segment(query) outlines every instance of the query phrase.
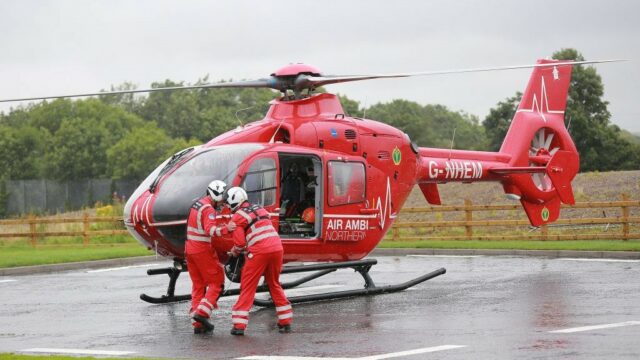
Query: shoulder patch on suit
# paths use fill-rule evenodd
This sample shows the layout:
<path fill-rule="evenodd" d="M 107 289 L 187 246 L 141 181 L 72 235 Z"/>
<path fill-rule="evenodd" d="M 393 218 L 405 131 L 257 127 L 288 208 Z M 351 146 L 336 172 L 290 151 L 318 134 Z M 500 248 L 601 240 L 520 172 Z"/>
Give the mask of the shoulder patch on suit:
<path fill-rule="evenodd" d="M 204 205 L 199 201 L 195 201 L 197 202 L 193 203 L 192 208 L 198 210 Z"/>

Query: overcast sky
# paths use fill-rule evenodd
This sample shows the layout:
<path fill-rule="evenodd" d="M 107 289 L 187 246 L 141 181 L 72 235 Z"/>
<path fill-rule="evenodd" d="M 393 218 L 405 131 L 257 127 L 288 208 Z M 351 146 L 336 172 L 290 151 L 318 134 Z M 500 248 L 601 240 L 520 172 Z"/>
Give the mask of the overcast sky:
<path fill-rule="evenodd" d="M 193 82 L 209 73 L 211 80 L 264 78 L 278 68 L 291 62 L 304 62 L 314 65 L 326 74 L 351 74 L 409 72 L 535 63 L 535 59 L 550 57 L 554 51 L 568 47 L 576 48 L 588 59 L 627 58 L 630 62 L 596 65 L 603 81 L 613 124 L 640 134 L 640 110 L 636 107 L 640 80 L 640 1 L 580 1 L 546 0 L 526 1 L 388 1 L 208 1 L 58 0 L 54 1 L 4 0 L 0 2 L 0 99 L 61 94 L 98 90 L 130 80 L 140 88 L 149 87 L 151 82 L 167 79 Z M 496 103 L 524 89 L 531 70 L 514 70 L 503 72 L 450 75 L 423 78 L 376 80 L 328 86 L 329 91 L 344 94 L 366 105 L 402 98 L 425 104 L 443 104 L 454 110 L 461 110 L 483 118 Z"/>

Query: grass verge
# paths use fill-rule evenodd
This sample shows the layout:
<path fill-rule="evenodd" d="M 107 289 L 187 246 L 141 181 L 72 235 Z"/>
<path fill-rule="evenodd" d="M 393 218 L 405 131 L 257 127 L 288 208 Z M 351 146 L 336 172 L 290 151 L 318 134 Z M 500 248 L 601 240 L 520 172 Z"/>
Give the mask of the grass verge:
<path fill-rule="evenodd" d="M 5 268 L 23 266 L 39 265 L 86 261 L 128 257 L 151 255 L 154 253 L 136 243 L 126 243 L 124 244 L 106 244 L 97 246 L 91 245 L 87 246 L 77 245 L 70 245 L 57 247 L 43 247 L 16 246 L 0 247 L 0 268 Z"/>
<path fill-rule="evenodd" d="M 585 241 L 517 241 L 519 240 L 508 241 L 440 241 L 419 240 L 421 241 L 382 241 L 379 246 L 381 248 L 426 248 L 449 249 L 504 249 L 527 250 L 572 250 L 595 251 L 640 251 L 640 241 L 627 241 L 617 240 L 597 241 L 593 240 Z"/>
<path fill-rule="evenodd" d="M 8 353 L 0 353 L 0 360 L 33 360 L 42 359 L 65 360 L 89 360 L 100 359 L 95 357 L 84 357 L 70 356 L 48 355 L 27 355 Z M 153 358 L 127 358 L 127 360 L 153 360 Z"/>

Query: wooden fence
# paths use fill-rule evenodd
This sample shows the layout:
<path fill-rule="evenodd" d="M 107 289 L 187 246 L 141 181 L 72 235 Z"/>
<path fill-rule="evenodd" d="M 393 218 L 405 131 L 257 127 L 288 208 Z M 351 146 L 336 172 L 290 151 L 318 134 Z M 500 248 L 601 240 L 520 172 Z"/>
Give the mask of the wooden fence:
<path fill-rule="evenodd" d="M 566 213 L 570 209 L 575 213 L 582 209 L 588 209 L 591 213 L 602 211 L 603 217 L 564 217 L 563 213 L 558 220 L 551 224 L 542 226 L 538 228 L 532 228 L 526 217 L 519 219 L 474 219 L 478 213 L 504 211 L 517 211 L 524 214 L 521 204 L 507 205 L 475 205 L 469 200 L 465 200 L 464 205 L 456 206 L 437 206 L 422 208 L 406 208 L 402 210 L 399 217 L 392 225 L 390 241 L 405 240 L 562 240 L 599 240 L 614 239 L 623 240 L 640 239 L 640 201 L 630 200 L 627 195 L 622 195 L 623 201 L 611 201 L 583 202 L 570 206 L 562 205 L 562 211 Z M 429 214 L 458 212 L 461 220 L 426 220 L 422 219 L 407 221 L 401 220 L 410 214 L 419 214 L 422 218 Z M 498 235 L 487 234 L 486 227 L 510 227 L 510 233 Z M 455 232 L 452 228 L 464 229 L 464 233 L 443 235 L 442 232 Z M 606 210 L 620 210 L 618 216 L 606 216 Z M 606 231 L 594 232 L 597 227 L 601 227 Z M 442 216 L 448 219 L 454 219 L 455 215 Z M 619 227 L 620 231 L 610 230 Z M 474 232 L 483 232 L 480 236 Z"/>
<path fill-rule="evenodd" d="M 465 200 L 464 205 L 426 207 L 422 208 L 405 208 L 393 224 L 389 240 L 395 241 L 402 240 L 508 240 L 516 239 L 533 240 L 599 240 L 612 239 L 625 240 L 640 239 L 640 200 L 630 200 L 628 196 L 623 196 L 623 201 L 593 202 L 577 203 L 573 206 L 563 206 L 563 212 L 585 210 L 603 212 L 603 217 L 582 217 L 571 217 L 562 215 L 560 219 L 553 223 L 539 228 L 530 228 L 527 218 L 511 219 L 504 219 L 510 216 L 500 216 L 501 219 L 486 219 L 485 212 L 514 211 L 518 214 L 524 214 L 520 204 L 508 205 L 475 205 L 469 200 Z M 82 242 L 85 246 L 90 244 L 92 236 L 108 236 L 129 234 L 122 226 L 122 216 L 109 216 L 93 217 L 86 213 L 81 217 L 54 218 L 34 217 L 0 221 L 0 228 L 7 226 L 12 228 L 28 226 L 28 232 L 0 231 L 0 238 L 26 238 L 34 248 L 40 239 L 48 237 L 82 237 Z M 51 231 L 43 228 L 50 224 L 81 224 L 75 230 Z M 112 229 L 91 229 L 97 223 L 113 223 Z M 487 235 L 485 228 L 497 228 L 501 235 Z M 606 216 L 606 210 L 615 210 L 617 216 Z M 440 214 L 441 219 L 423 219 L 435 214 Z M 457 214 L 444 216 L 443 213 L 457 213 L 461 220 L 453 220 Z M 600 232 L 593 232 L 595 227 L 601 227 L 608 231 Z M 588 231 L 576 231 L 577 228 L 593 228 Z M 409 221 L 402 221 L 407 217 L 414 218 Z M 619 227 L 620 231 L 610 230 Z"/>
<path fill-rule="evenodd" d="M 32 246 L 37 247 L 39 239 L 49 237 L 82 237 L 83 246 L 89 245 L 92 237 L 97 236 L 108 236 L 130 234 L 127 230 L 123 228 L 122 216 L 109 216 L 93 217 L 86 213 L 81 217 L 56 218 L 38 217 L 33 216 L 26 218 L 11 220 L 0 220 L 0 227 L 7 226 L 15 227 L 28 225 L 28 232 L 0 232 L 0 238 L 27 238 Z M 39 231 L 38 226 L 50 224 L 81 224 L 81 230 L 48 231 L 49 230 Z M 91 229 L 91 226 L 98 223 L 114 223 L 113 229 L 105 229 L 99 230 Z"/>

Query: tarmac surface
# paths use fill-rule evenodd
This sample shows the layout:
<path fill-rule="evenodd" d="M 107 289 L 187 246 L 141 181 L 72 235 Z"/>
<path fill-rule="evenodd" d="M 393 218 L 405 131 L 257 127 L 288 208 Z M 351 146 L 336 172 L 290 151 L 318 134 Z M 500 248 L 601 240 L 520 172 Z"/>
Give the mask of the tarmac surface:
<path fill-rule="evenodd" d="M 235 297 L 221 298 L 219 311 L 214 314 L 215 332 L 209 335 L 193 335 L 188 316 L 188 302 L 166 305 L 152 305 L 137 299 L 140 293 L 163 295 L 168 282 L 167 275 L 147 276 L 146 269 L 169 266 L 167 261 L 108 268 L 76 270 L 56 273 L 0 277 L 0 352 L 182 358 L 247 359 L 317 359 L 321 358 L 408 359 L 544 359 L 548 358 L 613 359 L 640 359 L 640 259 L 583 259 L 466 255 L 377 256 L 379 262 L 370 273 L 377 285 L 400 283 L 441 267 L 448 269 L 446 274 L 399 293 L 294 305 L 293 334 L 278 334 L 274 310 L 253 308 L 245 337 L 230 336 L 230 313 Z M 291 295 L 362 288 L 362 277 L 346 268 L 287 292 Z M 179 279 L 176 294 L 188 293 L 190 282 L 186 273 Z M 300 274 L 282 276 L 286 282 Z"/>

